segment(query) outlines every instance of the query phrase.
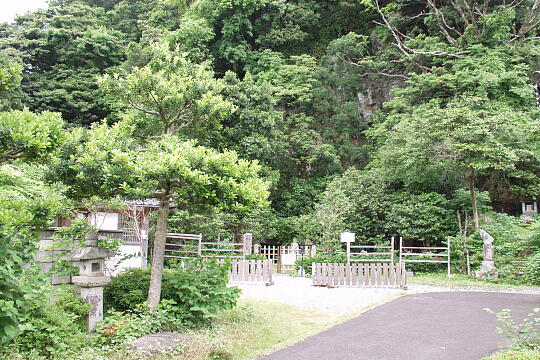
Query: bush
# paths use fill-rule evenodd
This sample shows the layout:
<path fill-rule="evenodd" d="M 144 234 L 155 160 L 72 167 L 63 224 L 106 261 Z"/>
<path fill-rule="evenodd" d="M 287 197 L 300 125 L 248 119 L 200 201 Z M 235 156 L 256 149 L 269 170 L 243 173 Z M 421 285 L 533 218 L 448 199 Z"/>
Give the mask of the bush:
<path fill-rule="evenodd" d="M 58 290 L 55 301 L 50 303 L 34 302 L 30 312 L 21 322 L 23 332 L 13 340 L 12 350 L 21 354 L 26 358 L 26 354 L 58 359 L 62 358 L 71 359 L 86 345 L 85 317 L 88 313 L 90 307 L 82 302 L 72 287 L 63 287 Z"/>
<path fill-rule="evenodd" d="M 347 263 L 347 255 L 344 253 L 337 253 L 339 254 L 330 255 L 322 254 L 318 254 L 314 257 L 309 257 L 305 256 L 296 260 L 295 265 L 295 269 L 299 270 L 302 265 L 304 268 L 304 273 L 308 275 L 312 275 L 312 263 Z"/>
<path fill-rule="evenodd" d="M 131 268 L 112 278 L 110 282 L 104 287 L 104 306 L 108 309 L 114 309 L 120 311 L 134 310 L 139 305 L 145 302 L 147 299 L 150 277 L 150 270 L 148 269 Z"/>
<path fill-rule="evenodd" d="M 540 252 L 528 258 L 524 271 L 524 278 L 527 283 L 535 285 L 540 285 Z"/>
<path fill-rule="evenodd" d="M 187 263 L 183 268 L 170 269 L 164 273 L 162 292 L 162 298 L 173 300 L 176 304 L 176 311 L 181 317 L 184 322 L 189 325 L 197 325 L 206 323 L 217 315 L 220 311 L 233 308 L 235 305 L 240 292 L 237 288 L 231 288 L 227 287 L 228 279 L 228 271 L 230 267 L 229 263 L 221 265 L 212 260 L 206 261 L 199 260 Z"/>
<path fill-rule="evenodd" d="M 103 350 L 109 350 L 121 347 L 134 341 L 142 336 L 161 331 L 179 331 L 182 327 L 182 323 L 175 317 L 173 301 L 163 300 L 156 310 L 151 310 L 145 305 L 139 305 L 136 309 L 125 312 L 113 311 L 109 311 L 104 319 L 97 324 L 94 340 L 95 345 L 99 346 Z"/>
<path fill-rule="evenodd" d="M 171 269 L 165 269 L 163 276 L 161 298 L 173 301 L 174 305 L 174 311 L 186 325 L 197 325 L 208 322 L 220 311 L 234 307 L 239 293 L 238 288 L 227 288 L 229 264 L 220 265 L 213 261 L 203 261 L 199 259 L 188 262 Z M 150 269 L 130 269 L 115 277 L 105 288 L 104 294 L 107 307 L 122 311 L 133 310 L 146 301 L 148 292 L 150 273 Z"/>
<path fill-rule="evenodd" d="M 483 309 L 489 313 L 493 314 L 497 317 L 497 321 L 503 325 L 497 328 L 497 332 L 503 335 L 512 342 L 514 347 L 519 350 L 531 350 L 536 351 L 540 350 L 540 308 L 533 308 L 532 310 L 522 322 L 516 322 L 512 317 L 510 309 L 504 309 L 499 312 L 495 312 L 487 308 Z"/>

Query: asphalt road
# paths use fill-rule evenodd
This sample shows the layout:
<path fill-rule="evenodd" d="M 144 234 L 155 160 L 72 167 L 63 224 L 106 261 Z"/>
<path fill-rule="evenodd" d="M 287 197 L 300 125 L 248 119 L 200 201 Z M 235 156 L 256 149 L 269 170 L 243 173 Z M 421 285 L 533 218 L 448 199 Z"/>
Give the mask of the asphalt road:
<path fill-rule="evenodd" d="M 496 328 L 499 324 L 494 316 L 484 311 L 486 307 L 496 311 L 506 308 L 511 309 L 515 319 L 523 320 L 533 307 L 540 307 L 540 295 L 531 295 L 477 292 L 449 292 L 408 295 L 397 299 L 368 311 L 349 321 L 318 334 L 292 346 L 278 351 L 260 359 L 264 360 L 343 360 L 348 359 L 377 360 L 478 360 L 509 344 L 504 337 L 496 332 Z"/>

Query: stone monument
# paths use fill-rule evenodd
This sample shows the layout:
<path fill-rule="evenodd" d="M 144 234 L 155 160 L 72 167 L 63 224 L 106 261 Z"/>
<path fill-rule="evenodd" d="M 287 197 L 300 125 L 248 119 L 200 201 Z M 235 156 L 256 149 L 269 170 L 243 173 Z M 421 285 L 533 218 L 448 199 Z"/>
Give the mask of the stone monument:
<path fill-rule="evenodd" d="M 72 259 L 79 262 L 80 276 L 72 276 L 72 283 L 80 288 L 80 295 L 84 302 L 91 305 L 91 308 L 88 317 L 87 332 L 94 332 L 96 323 L 103 318 L 103 287 L 110 281 L 110 277 L 105 275 L 104 271 L 105 259 L 113 254 L 110 251 L 102 247 L 97 247 L 98 234 L 94 231 L 89 231 L 85 238 L 84 247 L 74 250 Z"/>
<path fill-rule="evenodd" d="M 476 277 L 479 278 L 495 279 L 498 278 L 498 273 L 497 273 L 493 258 L 493 253 L 494 249 L 493 244 L 494 238 L 488 233 L 482 229 L 480 231 L 480 236 L 483 241 L 483 260 L 481 264 L 480 270 L 476 272 Z"/>

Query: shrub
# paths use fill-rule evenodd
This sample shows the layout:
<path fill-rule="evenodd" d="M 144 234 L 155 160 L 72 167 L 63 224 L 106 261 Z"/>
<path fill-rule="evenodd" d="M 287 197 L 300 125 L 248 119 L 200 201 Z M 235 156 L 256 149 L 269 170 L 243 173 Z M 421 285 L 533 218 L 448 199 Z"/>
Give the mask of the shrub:
<path fill-rule="evenodd" d="M 30 312 L 21 322 L 23 332 L 13 340 L 14 347 L 20 354 L 30 354 L 42 356 L 46 358 L 73 358 L 86 344 L 85 317 L 89 310 L 89 305 L 84 304 L 71 287 L 63 287 L 58 290 L 55 301 L 50 303 L 38 301 L 34 302 Z"/>
<path fill-rule="evenodd" d="M 121 312 L 113 310 L 109 311 L 104 319 L 97 324 L 94 339 L 94 344 L 98 346 L 103 350 L 110 350 L 130 343 L 142 336 L 161 331 L 177 331 L 181 329 L 182 325 L 175 315 L 173 301 L 163 300 L 156 310 L 150 310 L 145 304 L 139 305 L 136 309 L 125 312 Z"/>
<path fill-rule="evenodd" d="M 498 322 L 502 324 L 502 327 L 497 327 L 497 332 L 503 335 L 513 343 L 514 347 L 520 350 L 540 350 L 540 308 L 534 308 L 521 323 L 516 322 L 512 317 L 510 309 L 504 309 L 497 313 L 487 308 L 483 309 L 491 314 L 496 315 Z"/>
<path fill-rule="evenodd" d="M 199 259 L 179 264 L 174 268 L 165 269 L 163 276 L 161 298 L 174 301 L 174 311 L 186 325 L 198 325 L 209 321 L 220 311 L 234 307 L 239 293 L 239 289 L 227 287 L 228 279 L 228 269 L 230 264 L 220 265 L 213 261 L 203 261 Z M 136 309 L 137 305 L 144 303 L 147 298 L 150 274 L 150 269 L 130 269 L 116 277 L 105 287 L 104 294 L 107 307 L 123 311 Z"/>
<path fill-rule="evenodd" d="M 176 310 L 179 314 L 184 322 L 189 325 L 196 325 L 205 323 L 214 318 L 219 311 L 232 308 L 236 305 L 236 301 L 240 292 L 237 288 L 227 288 L 228 278 L 229 263 L 220 265 L 215 261 L 204 261 L 200 260 L 187 263 L 183 268 L 170 269 L 164 273 L 164 277 L 162 291 L 162 298 L 175 301 L 176 305 Z"/>
<path fill-rule="evenodd" d="M 131 268 L 112 278 L 110 282 L 104 287 L 104 304 L 107 309 L 113 308 L 120 311 L 133 310 L 139 305 L 146 301 L 148 292 L 150 277 L 150 269 L 145 269 Z"/>
<path fill-rule="evenodd" d="M 540 252 L 528 258 L 524 271 L 524 278 L 527 283 L 535 285 L 540 285 Z"/>
<path fill-rule="evenodd" d="M 339 254 L 330 255 L 322 254 L 318 254 L 314 257 L 309 257 L 305 256 L 296 260 L 295 265 L 295 269 L 298 270 L 301 268 L 299 267 L 303 265 L 305 274 L 310 275 L 312 274 L 312 263 L 347 263 L 347 255 L 344 253 L 337 253 Z"/>

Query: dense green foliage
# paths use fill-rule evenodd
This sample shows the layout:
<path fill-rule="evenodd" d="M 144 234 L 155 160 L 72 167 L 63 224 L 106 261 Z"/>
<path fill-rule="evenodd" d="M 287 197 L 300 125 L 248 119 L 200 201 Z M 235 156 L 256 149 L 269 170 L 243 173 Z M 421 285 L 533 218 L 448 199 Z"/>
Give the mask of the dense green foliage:
<path fill-rule="evenodd" d="M 111 350 L 128 345 L 142 336 L 163 331 L 181 331 L 184 326 L 174 313 L 174 309 L 170 301 L 164 300 L 156 310 L 150 310 L 144 303 L 133 307 L 133 309 L 125 312 L 111 310 L 107 312 L 105 319 L 98 323 L 96 327 L 96 334 L 93 338 L 93 344 L 102 350 Z"/>
<path fill-rule="evenodd" d="M 52 290 L 49 285 L 36 288 L 37 284 L 35 282 L 33 292 L 27 292 L 25 300 L 28 307 L 19 317 L 21 334 L 15 338 L 14 342 L 0 351 L 0 357 L 9 359 L 15 354 L 20 354 L 26 358 L 44 359 L 48 358 L 69 359 L 79 354 L 80 348 L 85 347 L 87 339 L 86 330 L 86 316 L 89 310 L 89 305 L 84 304 L 73 288 L 68 287 Z M 48 296 L 52 296 L 54 300 L 50 300 Z"/>
<path fill-rule="evenodd" d="M 210 261 L 200 264 L 196 261 L 166 269 L 163 276 L 162 299 L 168 300 L 170 305 L 170 311 L 174 312 L 182 323 L 186 325 L 200 325 L 205 323 L 216 315 L 219 311 L 232 308 L 235 304 L 239 293 L 238 288 L 227 288 L 228 276 L 228 265 L 220 265 Z M 130 269 L 117 276 L 105 287 L 104 294 L 106 307 L 122 311 L 136 310 L 137 306 L 145 302 L 147 297 L 150 275 L 150 271 L 146 269 Z"/>
<path fill-rule="evenodd" d="M 470 6 L 469 2 L 384 0 L 351 2 L 307 0 L 197 1 L 115 1 L 73 0 L 51 2 L 47 10 L 30 13 L 16 19 L 16 24 L 3 24 L 0 33 L 2 85 L 11 94 L 6 107 L 28 106 L 32 111 L 59 111 L 69 123 L 88 124 L 104 118 L 114 121 L 127 118 L 137 128 L 136 137 L 156 136 L 164 132 L 199 139 L 206 146 L 237 151 L 242 158 L 260 161 L 264 174 L 271 182 L 272 209 L 253 221 L 232 221 L 223 225 L 223 232 L 234 233 L 247 224 L 264 224 L 259 235 L 266 241 L 281 243 L 297 238 L 335 237 L 341 225 L 330 228 L 320 222 L 323 209 L 315 209 L 327 184 L 350 167 L 376 169 L 388 186 L 387 196 L 390 202 L 414 203 L 414 197 L 446 207 L 445 200 L 452 201 L 456 190 L 472 187 L 488 192 L 497 211 L 538 192 L 537 110 L 530 76 L 538 64 L 538 12 L 530 9 L 538 5 L 532 0 L 516 3 L 490 1 Z M 437 228 L 456 230 L 455 224 L 437 224 L 426 233 L 399 219 L 369 234 L 358 228 L 367 242 L 399 230 L 412 241 L 427 241 L 435 236 L 441 240 L 446 233 L 436 234 Z M 368 224 L 378 222 L 380 204 L 363 216 Z M 20 66 L 24 68 L 20 90 L 13 89 Z M 360 219 L 344 222 L 344 226 L 364 227 Z M 393 212 L 399 217 L 408 210 L 394 208 Z M 475 219 L 477 211 L 468 210 Z"/>
<path fill-rule="evenodd" d="M 32 261 L 39 233 L 57 213 L 69 212 L 71 200 L 157 198 L 161 202 L 154 247 L 163 243 L 166 231 L 204 233 L 207 238 L 234 240 L 246 230 L 265 242 L 284 245 L 294 240 L 318 245 L 324 259 L 340 261 L 342 246 L 337 240 L 340 231 L 354 231 L 362 244 L 387 244 L 391 236 L 402 236 L 408 245 L 443 245 L 452 236 L 455 271 L 466 272 L 466 253 L 475 271 L 482 259 L 482 243 L 477 231 L 481 226 L 495 237 L 495 259 L 502 279 L 538 284 L 540 237 L 538 219 L 526 224 L 518 218 L 520 201 L 537 199 L 540 189 L 539 115 L 533 77 L 540 63 L 540 3 L 536 0 L 510 1 L 328 0 L 54 0 L 46 8 L 17 17 L 13 24 L 0 24 L 0 122 L 0 258 L 0 343 L 24 342 L 26 318 L 37 311 L 32 299 L 45 291 L 35 268 L 22 266 Z M 163 292 L 186 322 L 198 323 L 220 309 L 218 298 L 234 299 L 234 294 L 222 294 L 222 273 L 205 288 L 200 274 L 189 268 L 172 280 L 165 270 Z M 139 292 L 114 291 L 115 306 L 124 309 L 145 299 L 149 279 L 146 273 L 132 280 Z M 61 335 L 68 320 L 42 314 L 36 328 L 52 327 Z M 114 314 L 105 329 L 117 322 L 129 324 L 124 314 Z M 161 266 L 155 266 L 154 284 L 161 283 Z M 141 310 L 135 315 L 145 320 L 154 316 Z M 162 328 L 163 322 L 149 324 L 147 330 Z M 170 202 L 178 208 L 168 216 Z M 36 344 L 48 341 L 35 337 Z"/>
<path fill-rule="evenodd" d="M 27 111 L 19 112 L 0 113 L 1 150 L 2 156 L 0 168 L 0 256 L 3 260 L 0 266 L 0 343 L 5 343 L 25 331 L 24 319 L 28 319 L 35 311 L 37 299 L 44 297 L 43 277 L 39 275 L 37 266 L 27 267 L 35 254 L 40 231 L 50 223 L 54 215 L 69 211 L 69 202 L 63 198 L 60 187 L 47 185 L 44 181 L 44 168 L 36 163 L 30 164 L 25 161 L 37 160 L 44 161 L 62 140 L 62 120 L 52 113 L 34 114 Z"/>

